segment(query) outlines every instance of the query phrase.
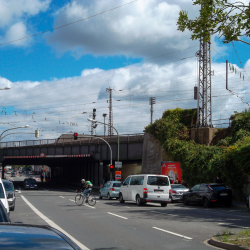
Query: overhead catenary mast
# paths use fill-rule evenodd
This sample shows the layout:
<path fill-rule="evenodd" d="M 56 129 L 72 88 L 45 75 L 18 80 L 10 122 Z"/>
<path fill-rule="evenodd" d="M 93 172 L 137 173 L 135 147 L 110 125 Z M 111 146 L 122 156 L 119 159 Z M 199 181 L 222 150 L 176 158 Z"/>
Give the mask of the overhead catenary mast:
<path fill-rule="evenodd" d="M 199 77 L 198 88 L 197 93 L 198 91 L 197 102 L 197 127 L 212 127 L 212 111 L 211 88 L 211 41 L 206 41 L 205 37 L 201 37 L 200 40 L 200 49 L 198 54 L 199 58 Z M 202 9 L 205 6 L 201 6 Z"/>
<path fill-rule="evenodd" d="M 108 99 L 109 105 L 109 119 L 108 134 L 109 136 L 113 135 L 113 116 L 112 101 L 112 92 L 113 88 L 112 90 L 110 87 L 105 89 L 107 90 L 105 91 L 109 92 L 109 101 Z"/>

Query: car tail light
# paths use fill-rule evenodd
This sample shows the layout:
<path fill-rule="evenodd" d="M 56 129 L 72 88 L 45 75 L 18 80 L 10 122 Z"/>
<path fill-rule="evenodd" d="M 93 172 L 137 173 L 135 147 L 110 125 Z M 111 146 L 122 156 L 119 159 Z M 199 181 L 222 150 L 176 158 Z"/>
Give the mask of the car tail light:
<path fill-rule="evenodd" d="M 115 189 L 114 188 L 110 188 L 110 191 L 115 191 Z"/>
<path fill-rule="evenodd" d="M 176 191 L 172 191 L 172 193 L 178 193 Z"/>
<path fill-rule="evenodd" d="M 216 202 L 216 200 L 211 200 L 211 202 Z"/>
<path fill-rule="evenodd" d="M 171 188 L 169 191 L 169 196 L 171 193 Z"/>
<path fill-rule="evenodd" d="M 147 193 L 148 192 L 147 188 L 144 188 L 143 193 Z"/>

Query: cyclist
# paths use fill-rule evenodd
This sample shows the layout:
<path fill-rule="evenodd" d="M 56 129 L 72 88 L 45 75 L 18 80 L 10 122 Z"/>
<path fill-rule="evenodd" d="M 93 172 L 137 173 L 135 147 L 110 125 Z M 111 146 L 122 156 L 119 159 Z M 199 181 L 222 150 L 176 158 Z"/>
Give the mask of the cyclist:
<path fill-rule="evenodd" d="M 81 181 L 81 185 L 79 187 L 76 191 L 76 192 L 81 189 L 83 191 L 83 195 L 85 196 L 85 199 L 86 197 L 85 202 L 89 201 L 87 199 L 87 195 L 92 189 L 92 183 L 89 181 L 85 181 L 85 179 L 82 179 Z"/>

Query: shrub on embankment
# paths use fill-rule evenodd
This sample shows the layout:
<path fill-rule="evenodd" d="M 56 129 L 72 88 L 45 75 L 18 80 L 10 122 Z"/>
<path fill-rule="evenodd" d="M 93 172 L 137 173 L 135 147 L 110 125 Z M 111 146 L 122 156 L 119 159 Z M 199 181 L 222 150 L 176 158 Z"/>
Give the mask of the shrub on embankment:
<path fill-rule="evenodd" d="M 187 182 L 189 187 L 198 183 L 215 182 L 217 174 L 219 175 L 225 184 L 236 190 L 241 190 L 243 186 L 247 181 L 247 177 L 250 173 L 250 112 L 246 111 L 242 113 L 237 113 L 231 116 L 231 137 L 228 136 L 219 140 L 216 145 L 208 146 L 198 144 L 191 140 L 190 135 L 190 128 L 195 126 L 197 117 L 196 110 L 183 110 L 178 108 L 173 110 L 168 110 L 164 112 L 161 119 L 157 120 L 152 124 L 146 127 L 145 131 L 150 133 L 160 142 L 166 153 L 171 155 L 174 160 L 181 163 L 182 171 L 182 178 Z"/>

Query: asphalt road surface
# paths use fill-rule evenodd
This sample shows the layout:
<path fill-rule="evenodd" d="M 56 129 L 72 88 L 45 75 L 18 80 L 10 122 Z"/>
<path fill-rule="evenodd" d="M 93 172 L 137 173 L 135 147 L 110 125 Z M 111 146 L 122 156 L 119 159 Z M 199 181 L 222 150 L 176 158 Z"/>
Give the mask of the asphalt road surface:
<path fill-rule="evenodd" d="M 233 232 L 250 226 L 250 218 L 248 209 L 240 209 L 233 206 L 229 208 L 223 207 L 218 207 L 206 209 L 201 206 L 185 206 L 181 203 L 168 204 L 168 206 L 164 208 L 156 204 L 149 204 L 139 207 L 134 202 L 126 202 L 122 205 L 116 200 L 98 199 L 96 204 L 93 208 L 87 205 L 77 206 L 74 201 L 75 194 L 74 191 L 61 188 L 42 187 L 37 190 L 23 190 L 21 184 L 18 188 L 15 211 L 10 211 L 10 218 L 13 223 L 24 223 L 44 225 L 50 225 L 57 228 L 77 242 L 84 249 L 102 250 L 129 249 L 169 249 L 173 250 L 190 249 L 194 250 L 207 249 L 216 249 L 207 244 L 206 240 L 227 228 Z"/>

